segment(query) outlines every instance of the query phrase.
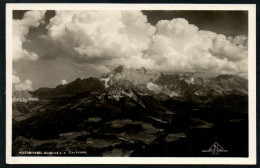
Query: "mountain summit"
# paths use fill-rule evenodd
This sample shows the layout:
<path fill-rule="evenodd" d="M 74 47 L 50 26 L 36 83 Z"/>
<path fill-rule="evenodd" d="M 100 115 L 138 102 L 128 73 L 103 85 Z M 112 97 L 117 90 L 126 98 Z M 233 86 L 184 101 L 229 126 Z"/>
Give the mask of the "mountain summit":
<path fill-rule="evenodd" d="M 100 79 L 104 81 L 105 81 L 106 88 L 107 87 L 113 84 L 116 80 L 121 79 L 126 79 L 133 83 L 134 85 L 143 84 L 147 84 L 148 82 L 156 80 L 161 74 L 161 73 L 147 71 L 144 67 L 140 68 L 141 69 L 126 68 L 121 65 L 119 66 L 110 72 L 103 75 L 102 75 Z"/>
<path fill-rule="evenodd" d="M 232 94 L 247 95 L 248 84 L 247 80 L 241 77 L 234 75 L 220 75 L 216 77 L 212 78 L 207 78 L 205 79 L 196 75 L 197 74 L 191 72 L 179 74 L 165 74 L 157 72 L 148 71 L 143 67 L 139 69 L 126 68 L 121 65 L 110 72 L 103 75 L 100 78 L 106 88 L 112 86 L 117 80 L 121 79 L 125 79 L 129 81 L 135 85 L 143 90 L 150 90 L 156 94 L 161 93 L 165 94 L 171 97 L 184 97 L 189 95 L 204 96 L 216 96 Z"/>

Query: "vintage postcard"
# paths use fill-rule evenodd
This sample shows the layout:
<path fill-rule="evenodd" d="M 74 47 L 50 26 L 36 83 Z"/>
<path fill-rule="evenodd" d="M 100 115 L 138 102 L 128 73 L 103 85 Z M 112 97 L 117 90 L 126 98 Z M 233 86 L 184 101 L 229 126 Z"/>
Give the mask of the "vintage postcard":
<path fill-rule="evenodd" d="M 8 164 L 236 164 L 241 165 L 256 164 L 256 6 L 247 4 L 221 5 L 206 4 L 202 5 L 180 4 L 46 4 L 6 4 L 6 88 L 6 117 L 6 152 Z"/>

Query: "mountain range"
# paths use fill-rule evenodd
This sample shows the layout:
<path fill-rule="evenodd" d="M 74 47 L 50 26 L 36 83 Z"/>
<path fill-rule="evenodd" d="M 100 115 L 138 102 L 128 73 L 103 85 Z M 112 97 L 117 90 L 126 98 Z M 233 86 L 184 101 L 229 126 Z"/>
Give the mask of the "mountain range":
<path fill-rule="evenodd" d="M 195 73 L 167 74 L 147 70 L 144 68 L 136 69 L 130 68 L 126 68 L 120 65 L 109 73 L 104 74 L 99 78 L 92 77 L 85 79 L 78 78 L 70 83 L 63 85 L 59 85 L 54 88 L 40 88 L 32 92 L 24 91 L 24 93 L 15 91 L 13 97 L 15 101 L 30 99 L 29 97 L 36 98 L 31 100 L 44 99 L 75 96 L 80 93 L 97 90 L 116 93 L 115 89 L 118 93 L 127 89 L 132 90 L 130 89 L 138 90 L 140 94 L 147 94 L 155 97 L 162 96 L 166 97 L 183 98 L 191 96 L 200 97 L 207 97 L 207 98 L 232 94 L 239 95 L 248 95 L 248 80 L 236 75 L 221 75 L 205 79 L 196 75 Z M 117 88 L 119 85 L 121 89 Z M 32 95 L 27 97 L 30 93 Z"/>

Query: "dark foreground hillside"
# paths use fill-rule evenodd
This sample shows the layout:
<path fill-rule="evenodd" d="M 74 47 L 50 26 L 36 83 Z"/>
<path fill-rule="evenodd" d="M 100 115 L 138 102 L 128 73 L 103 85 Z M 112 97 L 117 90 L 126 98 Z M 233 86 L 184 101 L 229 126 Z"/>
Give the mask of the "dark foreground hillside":
<path fill-rule="evenodd" d="M 34 151 L 49 152 L 36 155 L 54 155 L 71 156 L 75 155 L 90 156 L 139 156 L 137 157 L 154 156 L 212 156 L 212 153 L 203 153 L 202 150 L 206 150 L 216 141 L 229 152 L 219 154 L 219 156 L 248 157 L 248 105 L 246 96 L 229 95 L 217 98 L 207 103 L 197 103 L 189 100 L 183 101 L 171 99 L 163 100 L 158 100 L 146 95 L 140 96 L 135 99 L 125 97 L 118 101 L 104 97 L 98 99 L 99 91 L 93 92 L 86 92 L 73 97 L 47 100 L 43 100 L 32 102 L 17 102 L 13 104 L 13 111 L 19 111 L 20 115 L 13 120 L 13 155 L 28 155 L 23 151 Z M 64 152 L 62 153 L 50 153 L 50 152 Z"/>

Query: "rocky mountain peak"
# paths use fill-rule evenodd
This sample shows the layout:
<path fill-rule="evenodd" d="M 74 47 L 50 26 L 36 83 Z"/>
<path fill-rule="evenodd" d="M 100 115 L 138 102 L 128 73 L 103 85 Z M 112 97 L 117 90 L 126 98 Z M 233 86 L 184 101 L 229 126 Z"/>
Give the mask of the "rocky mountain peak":
<path fill-rule="evenodd" d="M 145 107 L 142 102 L 139 98 L 140 95 L 144 95 L 143 94 L 139 89 L 137 86 L 136 86 L 130 81 L 126 79 L 121 78 L 121 79 L 116 80 L 106 91 L 99 96 L 99 99 L 108 99 L 112 100 L 119 101 L 123 98 L 128 98 L 145 108 Z"/>
<path fill-rule="evenodd" d="M 128 80 L 126 79 L 119 79 L 113 83 L 114 84 L 110 86 L 109 89 L 110 90 L 115 90 L 113 89 L 121 90 L 119 89 L 129 90 L 133 90 L 135 87 L 135 85 Z"/>
<path fill-rule="evenodd" d="M 133 83 L 134 85 L 141 84 L 146 84 L 151 81 L 154 81 L 159 76 L 158 74 L 160 73 L 150 72 L 148 71 L 143 67 L 139 69 L 129 68 L 129 69 L 124 67 L 121 65 L 120 65 L 110 72 L 105 74 L 101 76 L 100 80 L 104 81 L 106 87 L 112 86 L 114 82 L 120 79 L 126 79 Z"/>
<path fill-rule="evenodd" d="M 139 69 L 130 68 L 126 68 L 121 65 L 113 70 L 109 73 L 102 76 L 100 80 L 104 81 L 106 89 L 113 85 L 122 89 L 121 84 L 123 84 L 123 86 L 132 87 L 126 83 L 122 78 L 126 80 L 135 86 L 144 86 L 149 90 L 157 94 L 162 93 L 171 96 L 186 96 L 192 94 L 203 96 L 209 95 L 212 90 L 221 95 L 226 94 L 233 94 L 230 92 L 234 89 L 241 91 L 243 94 L 247 92 L 248 85 L 247 80 L 241 77 L 234 75 L 220 75 L 216 77 L 204 79 L 193 72 L 187 72 L 179 74 L 166 74 L 158 72 L 149 71 L 143 67 Z"/>
<path fill-rule="evenodd" d="M 136 70 L 143 72 L 144 73 L 148 72 L 147 71 L 146 68 L 142 67 L 139 69 Z"/>
<path fill-rule="evenodd" d="M 186 73 L 181 73 L 180 76 L 183 77 L 191 77 L 195 76 L 195 73 L 193 72 L 184 72 Z"/>
<path fill-rule="evenodd" d="M 120 65 L 114 69 L 113 72 L 116 73 L 121 73 L 124 69 L 125 68 L 121 65 Z"/>

